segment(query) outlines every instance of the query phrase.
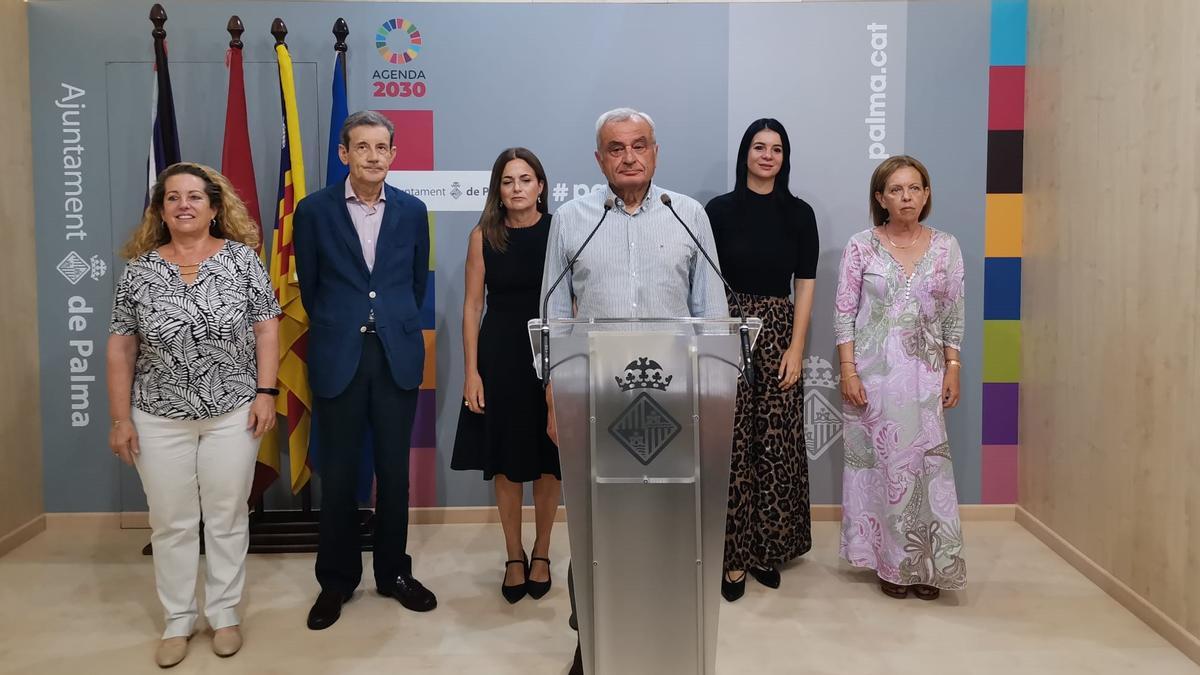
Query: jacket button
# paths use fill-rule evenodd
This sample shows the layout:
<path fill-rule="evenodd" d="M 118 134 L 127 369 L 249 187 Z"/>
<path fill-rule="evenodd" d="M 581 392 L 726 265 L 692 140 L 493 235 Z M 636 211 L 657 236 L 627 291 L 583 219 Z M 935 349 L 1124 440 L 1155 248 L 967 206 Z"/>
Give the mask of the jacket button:
<path fill-rule="evenodd" d="M 368 297 L 372 299 L 376 298 L 376 292 L 372 290 L 368 293 Z"/>
<path fill-rule="evenodd" d="M 367 326 L 363 325 L 364 326 L 360 326 L 360 333 L 366 333 L 367 329 Z"/>

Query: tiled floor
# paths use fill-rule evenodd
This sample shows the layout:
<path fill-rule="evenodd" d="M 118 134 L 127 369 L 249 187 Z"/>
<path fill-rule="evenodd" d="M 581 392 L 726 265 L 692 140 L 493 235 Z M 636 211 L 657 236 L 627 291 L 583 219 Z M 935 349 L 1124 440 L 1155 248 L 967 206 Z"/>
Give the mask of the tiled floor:
<path fill-rule="evenodd" d="M 718 667 L 720 675 L 763 674 L 1070 674 L 1135 673 L 1139 675 L 1200 674 L 1200 669 L 1014 522 L 966 522 L 969 590 L 929 603 L 914 599 L 895 601 L 880 594 L 870 574 L 852 570 L 836 561 L 837 524 L 815 523 L 815 550 L 784 570 L 782 588 L 772 592 L 749 580 L 747 594 L 739 603 L 722 605 Z M 406 673 L 557 675 L 565 673 L 574 646 L 565 581 L 567 550 L 565 525 L 556 529 L 552 550 L 556 586 L 543 600 L 507 605 L 498 594 L 503 555 L 499 525 L 413 526 L 410 545 L 418 577 L 439 595 L 440 608 L 427 615 L 412 614 L 364 585 L 333 628 L 322 632 L 306 631 L 303 620 L 316 591 L 311 555 L 251 556 L 243 614 L 246 647 L 228 661 L 213 656 L 206 629 L 192 639 L 189 656 L 172 673 Z M 53 527 L 0 560 L 0 672 L 70 674 L 157 673 L 152 658 L 161 624 L 150 559 L 139 554 L 148 532 Z"/>

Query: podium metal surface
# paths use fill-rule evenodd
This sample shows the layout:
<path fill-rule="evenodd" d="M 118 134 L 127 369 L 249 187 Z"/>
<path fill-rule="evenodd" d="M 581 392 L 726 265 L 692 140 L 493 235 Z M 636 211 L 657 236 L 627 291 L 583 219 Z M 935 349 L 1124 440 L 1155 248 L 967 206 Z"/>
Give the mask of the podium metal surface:
<path fill-rule="evenodd" d="M 736 383 L 741 359 L 737 320 L 674 319 L 580 320 L 549 321 L 551 371 L 573 569 L 577 620 L 585 672 L 590 675 L 691 674 L 714 675 Z M 534 354 L 540 359 L 540 320 L 529 322 Z M 756 337 L 761 323 L 753 318 L 752 333 Z"/>

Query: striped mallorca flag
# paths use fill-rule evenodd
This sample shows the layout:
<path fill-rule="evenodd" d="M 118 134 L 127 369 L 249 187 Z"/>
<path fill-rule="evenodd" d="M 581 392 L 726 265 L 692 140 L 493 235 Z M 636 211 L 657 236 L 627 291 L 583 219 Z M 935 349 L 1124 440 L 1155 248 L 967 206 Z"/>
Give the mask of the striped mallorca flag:
<path fill-rule="evenodd" d="M 293 239 L 293 215 L 297 204 L 306 195 L 303 157 L 292 61 L 286 45 L 277 44 L 276 51 L 279 70 L 283 123 L 277 211 L 270 258 L 270 274 L 275 294 L 283 311 L 280 321 L 280 365 L 278 375 L 280 394 L 276 400 L 277 412 L 285 417 L 290 470 L 290 485 L 294 494 L 307 484 L 311 476 L 308 460 L 312 403 L 305 359 L 308 319 L 300 300 L 300 292 L 295 270 Z M 265 437 L 260 447 L 259 462 L 280 470 L 278 438 Z"/>

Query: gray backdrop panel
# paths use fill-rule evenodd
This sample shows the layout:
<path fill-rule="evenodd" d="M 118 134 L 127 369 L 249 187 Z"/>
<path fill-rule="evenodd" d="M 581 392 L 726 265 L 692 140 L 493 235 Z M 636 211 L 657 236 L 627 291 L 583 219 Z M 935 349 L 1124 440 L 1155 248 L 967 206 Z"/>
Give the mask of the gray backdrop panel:
<path fill-rule="evenodd" d="M 531 5 L 328 3 L 170 3 L 167 29 L 184 158 L 218 166 L 224 124 L 226 21 L 234 11 L 244 19 L 247 97 L 260 205 L 268 224 L 274 215 L 279 148 L 278 86 L 269 26 L 275 15 L 286 19 L 296 73 L 309 190 L 323 184 L 329 109 L 333 19 L 343 15 L 350 25 L 349 79 L 351 108 L 433 109 L 436 170 L 486 169 L 503 146 L 527 145 L 543 159 L 551 184 L 564 183 L 571 194 L 603 180 L 594 162 L 593 122 L 600 111 L 623 104 L 643 108 L 659 123 L 659 183 L 705 201 L 731 187 L 731 159 L 744 126 L 757 116 L 776 116 L 787 124 L 793 140 L 793 190 L 816 208 L 823 244 L 809 353 L 832 361 L 831 301 L 838 257 L 848 235 L 866 226 L 865 185 L 874 161 L 866 158 L 872 48 L 867 23 L 888 25 L 887 151 L 911 151 L 929 162 L 937 192 L 934 225 L 955 233 L 963 244 L 972 292 L 965 361 L 965 404 L 949 418 L 962 502 L 979 501 L 979 393 L 988 27 L 987 2 L 791 4 L 787 5 Z M 50 511 L 111 511 L 143 508 L 137 476 L 119 471 L 105 447 L 108 424 L 103 377 L 103 350 L 112 289 L 123 263 L 113 255 L 139 217 L 149 118 L 152 54 L 147 3 L 121 0 L 99 6 L 79 0 L 29 3 L 37 219 L 46 509 Z M 438 504 L 491 504 L 491 488 L 475 474 L 448 471 L 462 381 L 461 334 L 462 276 L 466 237 L 476 213 L 437 213 L 436 296 L 438 424 Z M 423 98 L 374 99 L 372 71 L 390 69 L 373 48 L 376 28 L 397 15 L 417 23 L 425 42 L 418 58 L 406 67 L 423 71 L 429 94 Z M 82 194 L 85 238 L 66 238 L 63 184 L 61 82 L 85 89 L 79 116 L 83 141 Z M 71 427 L 70 339 L 92 340 L 93 353 L 87 365 L 89 425 Z M 840 444 L 813 461 L 812 494 L 815 503 L 840 500 Z M 92 310 L 83 332 L 68 332 L 67 301 L 79 295 Z M 55 267 L 73 251 L 91 268 L 73 284 Z M 290 503 L 287 491 L 277 482 L 271 504 Z M 92 256 L 109 268 L 99 275 Z"/>

